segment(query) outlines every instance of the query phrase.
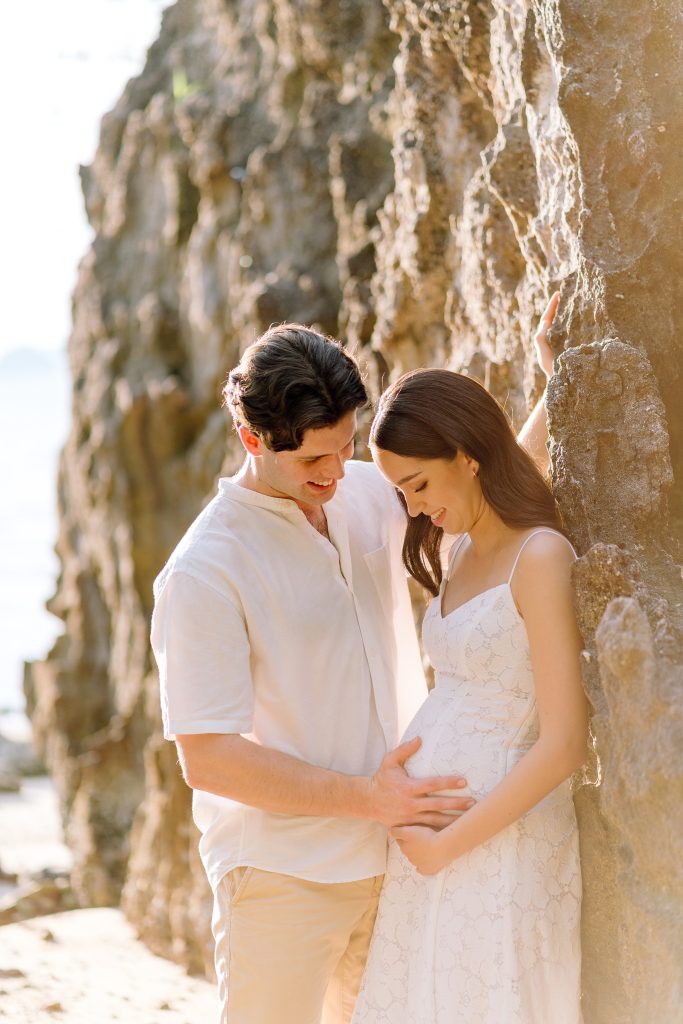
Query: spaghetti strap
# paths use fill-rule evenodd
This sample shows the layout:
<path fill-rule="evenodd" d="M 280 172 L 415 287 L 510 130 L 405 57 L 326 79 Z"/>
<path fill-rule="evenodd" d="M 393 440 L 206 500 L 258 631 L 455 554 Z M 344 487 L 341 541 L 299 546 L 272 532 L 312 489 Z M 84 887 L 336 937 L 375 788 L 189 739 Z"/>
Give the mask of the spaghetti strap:
<path fill-rule="evenodd" d="M 445 579 L 450 580 L 454 564 L 456 560 L 456 556 L 462 547 L 467 534 L 461 534 L 460 539 L 455 542 L 449 553 L 449 563 L 446 568 Z"/>
<path fill-rule="evenodd" d="M 559 532 L 550 528 L 540 528 L 535 530 L 524 540 L 519 549 L 517 554 L 507 581 L 509 587 L 520 557 L 526 545 L 533 537 L 542 532 L 552 533 L 553 534 L 560 537 L 568 543 L 576 559 L 578 557 L 574 548 L 570 541 Z"/>

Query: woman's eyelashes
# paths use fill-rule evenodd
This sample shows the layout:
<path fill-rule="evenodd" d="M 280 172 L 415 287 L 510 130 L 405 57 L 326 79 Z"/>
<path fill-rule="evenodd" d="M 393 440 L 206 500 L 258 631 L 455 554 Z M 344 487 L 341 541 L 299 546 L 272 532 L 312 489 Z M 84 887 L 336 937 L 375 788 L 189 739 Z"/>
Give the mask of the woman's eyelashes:
<path fill-rule="evenodd" d="M 425 488 L 426 490 L 427 483 L 426 481 L 417 487 L 416 486 L 414 493 L 422 492 Z"/>

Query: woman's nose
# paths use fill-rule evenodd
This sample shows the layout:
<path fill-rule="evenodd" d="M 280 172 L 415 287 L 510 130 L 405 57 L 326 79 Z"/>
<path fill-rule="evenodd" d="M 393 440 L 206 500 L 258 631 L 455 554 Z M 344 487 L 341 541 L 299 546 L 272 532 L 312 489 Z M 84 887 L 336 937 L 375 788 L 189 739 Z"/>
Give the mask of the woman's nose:
<path fill-rule="evenodd" d="M 422 513 L 422 503 L 415 495 L 409 496 L 404 493 L 404 498 L 408 513 L 413 519 Z"/>

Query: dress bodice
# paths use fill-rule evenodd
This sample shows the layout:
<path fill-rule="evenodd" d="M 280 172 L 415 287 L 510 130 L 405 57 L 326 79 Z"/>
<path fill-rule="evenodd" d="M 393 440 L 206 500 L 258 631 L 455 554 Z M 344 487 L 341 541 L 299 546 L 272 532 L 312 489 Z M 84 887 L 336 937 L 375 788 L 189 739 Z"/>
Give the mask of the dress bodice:
<path fill-rule="evenodd" d="M 444 582 L 439 593 L 430 604 L 423 623 L 423 640 L 426 652 L 435 671 L 436 685 L 452 685 L 452 680 L 484 683 L 489 690 L 496 688 L 529 690 L 531 665 L 527 635 L 524 622 L 515 604 L 510 585 L 506 582 L 482 592 L 444 616 L 441 612 Z"/>
<path fill-rule="evenodd" d="M 405 733 L 404 741 L 420 736 L 423 744 L 406 764 L 406 770 L 415 777 L 461 773 L 467 776 L 471 792 L 478 798 L 495 786 L 538 737 L 538 722 L 529 650 L 525 626 L 516 608 L 508 584 L 485 591 L 442 618 L 440 594 L 430 603 L 423 625 L 424 646 L 435 671 L 435 685 Z"/>
<path fill-rule="evenodd" d="M 507 581 L 481 592 L 446 615 L 442 615 L 442 602 L 447 576 L 428 608 L 423 623 L 423 645 L 435 672 L 435 686 L 404 734 L 405 741 L 420 735 L 423 742 L 417 753 L 407 763 L 406 768 L 414 777 L 461 772 L 467 775 L 471 790 L 479 797 L 497 784 L 537 739 L 539 730 L 532 666 L 526 626 L 516 606 L 511 588 L 516 561 Z M 525 540 L 518 554 L 532 537 L 533 532 Z"/>

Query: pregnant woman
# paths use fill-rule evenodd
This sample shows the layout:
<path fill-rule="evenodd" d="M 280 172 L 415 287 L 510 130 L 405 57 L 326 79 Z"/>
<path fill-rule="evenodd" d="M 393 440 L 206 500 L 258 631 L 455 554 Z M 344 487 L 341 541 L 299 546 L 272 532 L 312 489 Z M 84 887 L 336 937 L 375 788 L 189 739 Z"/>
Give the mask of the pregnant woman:
<path fill-rule="evenodd" d="M 374 459 L 385 476 L 400 490 L 410 518 L 403 554 L 407 570 L 434 595 L 423 624 L 424 645 L 435 671 L 435 687 L 407 730 L 405 740 L 420 736 L 423 744 L 405 767 L 412 776 L 463 774 L 477 803 L 441 832 L 418 826 L 393 828 L 389 861 L 367 966 L 353 1024 L 580 1024 L 580 874 L 577 832 L 569 779 L 587 754 L 587 715 L 579 669 L 580 641 L 572 608 L 570 578 L 575 553 L 562 531 L 553 497 L 530 457 L 518 446 L 504 412 L 485 389 L 464 375 L 437 369 L 408 373 L 384 394 L 370 436 Z M 446 574 L 442 574 L 439 552 L 443 532 L 457 535 Z"/>

